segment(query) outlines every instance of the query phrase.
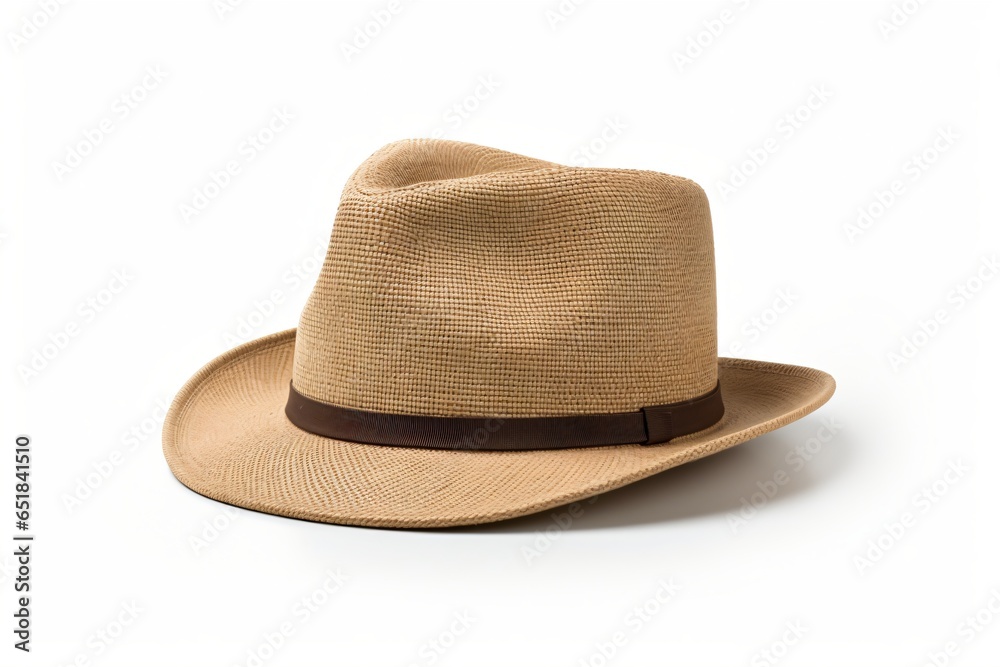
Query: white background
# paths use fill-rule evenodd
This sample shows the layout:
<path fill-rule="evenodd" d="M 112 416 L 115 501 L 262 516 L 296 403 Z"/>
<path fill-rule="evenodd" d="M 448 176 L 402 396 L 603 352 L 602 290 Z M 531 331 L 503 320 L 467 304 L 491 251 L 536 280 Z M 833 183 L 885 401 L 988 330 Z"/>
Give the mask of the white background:
<path fill-rule="evenodd" d="M 0 547 L 0 664 L 7 665 L 664 665 L 926 665 L 995 665 L 1000 651 L 1000 504 L 996 345 L 1000 283 L 988 266 L 1000 246 L 996 209 L 1000 58 L 997 3 L 926 1 L 892 31 L 893 2 L 562 3 L 402 1 L 398 13 L 349 59 L 343 50 L 389 2 L 283 3 L 248 0 L 222 16 L 213 2 L 72 2 L 39 19 L 44 3 L 15 0 L 0 11 L 0 251 L 2 386 L 0 540 L 13 545 L 13 440 L 21 432 L 33 437 L 33 638 L 30 656 L 13 649 L 13 546 Z M 345 179 L 364 158 L 389 141 L 435 133 L 565 163 L 652 169 L 692 177 L 708 191 L 716 229 L 721 354 L 814 366 L 835 375 L 839 391 L 826 407 L 795 424 L 729 451 L 602 496 L 566 526 L 565 509 L 490 526 L 435 532 L 376 530 L 318 524 L 235 510 L 186 490 L 171 476 L 160 451 L 161 408 L 198 367 L 242 340 L 294 326 L 309 291 Z M 181 212 L 231 159 L 241 171 L 187 222 Z M 295 117 L 249 160 L 244 142 L 267 127 L 276 108 Z M 852 239 L 845 230 L 898 179 L 895 200 Z M 735 169 L 754 172 L 729 196 L 721 190 Z M 333 594 L 322 590 L 330 570 L 349 579 Z M 665 603 L 655 599 L 661 579 L 680 587 Z M 72 151 L 89 153 L 67 173 L 58 167 Z M 742 163 L 774 139 L 763 166 Z M 306 617 L 295 604 L 309 595 L 322 602 Z M 292 631 L 275 652 L 265 642 L 283 627 Z M 934 162 L 914 171 L 913 158 L 925 154 Z M 88 146 L 103 120 L 110 131 Z M 645 604 L 646 621 L 628 615 Z"/>

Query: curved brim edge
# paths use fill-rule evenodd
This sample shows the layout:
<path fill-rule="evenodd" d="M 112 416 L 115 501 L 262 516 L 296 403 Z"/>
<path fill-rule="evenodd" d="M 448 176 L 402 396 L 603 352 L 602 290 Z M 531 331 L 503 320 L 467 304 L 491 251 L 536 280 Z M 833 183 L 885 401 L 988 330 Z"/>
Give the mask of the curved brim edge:
<path fill-rule="evenodd" d="M 727 415 L 714 427 L 662 444 L 518 452 L 466 452 L 412 449 L 340 442 L 301 431 L 289 423 L 283 412 L 295 339 L 295 328 L 245 343 L 208 363 L 185 384 L 173 401 L 163 425 L 163 451 L 170 469 L 181 483 L 203 496 L 248 509 L 308 520 L 351 525 L 403 528 L 426 528 L 481 524 L 534 513 L 606 492 L 673 467 L 719 452 L 799 419 L 823 405 L 836 390 L 832 376 L 816 369 L 768 362 L 719 358 L 719 373 Z"/>

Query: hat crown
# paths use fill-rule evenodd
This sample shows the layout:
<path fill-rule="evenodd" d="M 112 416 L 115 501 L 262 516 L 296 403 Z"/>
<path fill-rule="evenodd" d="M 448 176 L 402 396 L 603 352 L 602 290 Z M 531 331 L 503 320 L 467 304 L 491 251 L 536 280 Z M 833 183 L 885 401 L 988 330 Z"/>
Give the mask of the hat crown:
<path fill-rule="evenodd" d="M 649 171 L 568 167 L 472 144 L 438 140 L 412 140 L 387 145 L 363 163 L 345 185 L 322 271 L 303 311 L 297 331 L 292 383 L 299 392 L 322 402 L 376 412 L 445 416 L 539 416 L 624 412 L 691 399 L 713 390 L 717 381 L 715 276 L 710 211 L 704 191 L 691 180 Z"/>

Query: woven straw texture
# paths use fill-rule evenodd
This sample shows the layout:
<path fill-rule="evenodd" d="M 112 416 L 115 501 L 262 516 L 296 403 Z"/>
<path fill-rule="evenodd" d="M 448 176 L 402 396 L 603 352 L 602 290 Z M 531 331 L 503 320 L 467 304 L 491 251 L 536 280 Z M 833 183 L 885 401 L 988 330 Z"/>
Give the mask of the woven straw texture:
<path fill-rule="evenodd" d="M 323 402 L 381 412 L 449 416 L 534 416 L 628 411 L 689 399 L 709 392 L 716 385 L 716 309 L 711 219 L 704 191 L 690 180 L 653 172 L 564 167 L 496 150 L 457 142 L 415 141 L 392 144 L 373 155 L 349 180 L 338 211 L 325 264 L 300 320 L 293 378 L 297 391 Z"/>
<path fill-rule="evenodd" d="M 210 362 L 177 394 L 163 427 L 164 452 L 170 468 L 182 483 L 205 496 L 242 507 L 309 520 L 358 525 L 411 528 L 476 524 L 528 514 L 594 495 L 735 445 L 800 418 L 823 404 L 834 393 L 834 379 L 821 371 L 794 366 L 716 358 L 714 269 L 710 217 L 704 193 L 692 181 L 651 172 L 569 168 L 479 146 L 441 141 L 407 141 L 382 148 L 359 168 L 346 186 L 324 266 L 297 328 L 248 343 Z M 300 392 L 333 404 L 387 412 L 449 416 L 534 416 L 625 411 L 700 396 L 720 382 L 727 412 L 717 425 L 662 445 L 503 452 L 412 449 L 342 442 L 304 432 L 288 422 L 284 409 L 290 379 Z"/>

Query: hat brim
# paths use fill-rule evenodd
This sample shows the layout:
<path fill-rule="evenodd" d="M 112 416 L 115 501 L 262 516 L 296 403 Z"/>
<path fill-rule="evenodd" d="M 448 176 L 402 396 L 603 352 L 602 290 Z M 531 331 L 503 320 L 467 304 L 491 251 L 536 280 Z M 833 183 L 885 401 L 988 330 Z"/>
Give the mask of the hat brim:
<path fill-rule="evenodd" d="M 293 329 L 246 343 L 208 363 L 178 393 L 163 424 L 163 448 L 169 467 L 180 482 L 203 496 L 244 508 L 313 521 L 374 527 L 427 528 L 481 524 L 527 515 L 612 490 L 673 467 L 713 454 L 795 421 L 824 404 L 835 390 L 833 377 L 815 369 L 765 362 L 719 358 L 719 376 L 726 413 L 721 421 L 708 429 L 655 446 L 630 445 L 533 451 L 461 451 L 405 448 L 344 442 L 308 433 L 291 424 L 284 414 L 296 337 Z"/>

